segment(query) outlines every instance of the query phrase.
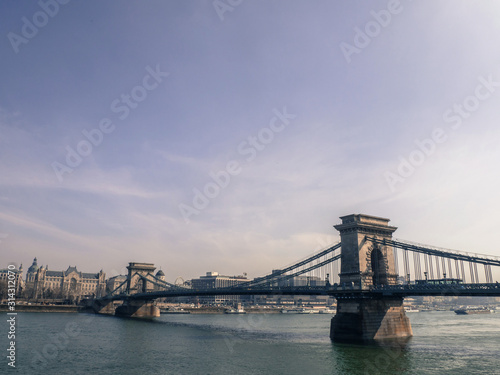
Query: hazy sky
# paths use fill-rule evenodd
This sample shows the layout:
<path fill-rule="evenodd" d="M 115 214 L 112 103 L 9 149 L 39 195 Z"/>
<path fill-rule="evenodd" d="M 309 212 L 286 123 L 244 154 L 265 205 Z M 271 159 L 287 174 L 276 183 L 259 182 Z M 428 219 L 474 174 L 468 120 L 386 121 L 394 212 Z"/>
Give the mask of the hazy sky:
<path fill-rule="evenodd" d="M 19 1 L 0 1 L 0 241 L 0 268 L 13 261 L 29 266 L 34 257 L 54 271 L 76 265 L 80 271 L 116 274 L 131 261 L 150 262 L 162 267 L 171 282 L 178 276 L 193 278 L 211 270 L 226 274 L 248 273 L 250 277 L 265 274 L 338 240 L 335 228 L 340 216 L 358 212 L 390 218 L 398 238 L 455 249 L 500 255 L 496 245 L 500 214 L 499 176 L 500 150 L 500 4 L 495 1 L 255 1 L 251 0 L 189 1 Z"/>

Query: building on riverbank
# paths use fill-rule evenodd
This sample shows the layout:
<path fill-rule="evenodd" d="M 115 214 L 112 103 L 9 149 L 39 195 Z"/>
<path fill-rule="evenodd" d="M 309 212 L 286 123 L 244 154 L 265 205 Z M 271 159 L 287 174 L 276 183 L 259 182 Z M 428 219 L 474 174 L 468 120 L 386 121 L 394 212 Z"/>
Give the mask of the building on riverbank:
<path fill-rule="evenodd" d="M 14 274 L 15 288 L 15 292 L 18 297 L 24 288 L 23 272 L 23 268 L 22 263 L 18 269 L 16 268 L 12 270 L 7 269 L 9 268 L 4 269 L 0 269 L 0 285 L 5 285 L 5 289 L 8 289 L 8 281 L 12 278 L 9 278 L 9 275 L 12 275 L 12 271 Z"/>
<path fill-rule="evenodd" d="M 191 284 L 193 289 L 207 289 L 229 287 L 234 286 L 249 281 L 247 277 L 242 275 L 236 276 L 227 276 L 221 275 L 217 272 L 207 272 L 205 276 L 201 276 L 197 279 L 192 279 Z M 237 303 L 244 299 L 249 299 L 248 296 L 220 295 L 215 296 L 202 296 L 198 297 L 198 301 L 203 304 L 208 304 L 212 305 L 233 303 Z"/>
<path fill-rule="evenodd" d="M 106 281 L 106 294 L 108 294 L 114 291 L 117 294 L 125 293 L 127 285 L 126 287 L 127 276 L 125 275 L 117 275 L 110 278 Z"/>
<path fill-rule="evenodd" d="M 85 296 L 95 296 L 99 297 L 105 294 L 106 284 L 105 274 L 102 270 L 97 273 L 85 273 L 78 271 L 76 266 L 70 266 L 64 271 L 57 271 L 49 270 L 47 266 L 38 267 L 37 258 L 35 258 L 26 275 L 26 287 L 32 290 L 32 298 L 36 299 L 59 298 L 74 300 L 78 300 Z"/>

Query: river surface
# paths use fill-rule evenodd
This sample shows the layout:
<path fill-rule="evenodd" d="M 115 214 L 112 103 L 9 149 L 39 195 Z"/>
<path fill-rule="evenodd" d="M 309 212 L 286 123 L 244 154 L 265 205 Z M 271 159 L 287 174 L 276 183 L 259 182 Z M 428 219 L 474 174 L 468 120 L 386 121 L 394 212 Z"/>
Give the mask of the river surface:
<path fill-rule="evenodd" d="M 452 312 L 408 313 L 415 336 L 402 348 L 336 344 L 329 340 L 330 315 L 261 314 L 231 315 L 164 315 L 152 322 L 88 314 L 38 313 L 18 313 L 16 329 L 16 369 L 9 369 L 5 355 L 0 366 L 0 374 L 136 374 L 211 374 L 215 375 L 236 374 L 343 374 L 454 374 L 500 374 L 500 313 L 485 315 L 456 315 Z M 5 312 L 0 341 L 7 350 L 7 326 Z"/>

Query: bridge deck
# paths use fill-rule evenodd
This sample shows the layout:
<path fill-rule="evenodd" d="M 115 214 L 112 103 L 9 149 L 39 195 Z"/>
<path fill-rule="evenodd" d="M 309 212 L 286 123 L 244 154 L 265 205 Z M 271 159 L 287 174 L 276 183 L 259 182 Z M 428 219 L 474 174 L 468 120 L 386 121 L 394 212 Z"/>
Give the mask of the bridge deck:
<path fill-rule="evenodd" d="M 228 288 L 196 289 L 176 289 L 154 292 L 127 295 L 123 294 L 103 297 L 101 300 L 113 301 L 122 300 L 153 300 L 159 298 L 190 296 L 236 295 L 328 295 L 337 298 L 359 297 L 370 298 L 374 298 L 386 296 L 402 297 L 411 296 L 489 296 L 496 297 L 500 296 L 500 284 L 496 283 L 490 284 L 469 284 L 435 285 L 389 285 L 368 289 L 364 289 L 349 287 L 291 287 L 241 288 L 236 287 Z"/>

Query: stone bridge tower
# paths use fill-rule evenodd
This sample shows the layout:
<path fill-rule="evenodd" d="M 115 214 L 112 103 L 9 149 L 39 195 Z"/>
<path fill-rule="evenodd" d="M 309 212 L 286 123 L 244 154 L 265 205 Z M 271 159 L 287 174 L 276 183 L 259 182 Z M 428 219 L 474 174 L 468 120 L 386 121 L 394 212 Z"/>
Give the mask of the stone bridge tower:
<path fill-rule="evenodd" d="M 127 268 L 128 269 L 127 286 L 126 293 L 130 295 L 141 293 L 153 292 L 155 288 L 154 284 L 139 276 L 140 275 L 146 277 L 149 273 L 151 276 L 156 268 L 152 263 L 143 263 L 131 262 Z M 149 300 L 131 299 L 125 301 L 122 305 L 118 306 L 115 311 L 115 315 L 129 317 L 150 319 L 160 316 L 160 311 L 153 301 Z"/>
<path fill-rule="evenodd" d="M 127 284 L 127 294 L 144 293 L 152 291 L 154 289 L 154 285 L 145 280 L 138 275 L 141 275 L 145 277 L 149 274 L 153 274 L 156 268 L 154 264 L 148 263 L 144 263 L 130 262 L 127 267 L 128 271 Z"/>
<path fill-rule="evenodd" d="M 140 298 L 125 298 L 122 304 L 116 305 L 112 299 L 98 299 L 93 301 L 92 309 L 97 313 L 102 314 L 112 315 L 135 318 L 150 319 L 160 316 L 160 311 L 153 300 L 140 296 L 136 296 Z M 148 275 L 152 275 L 156 268 L 153 263 L 146 263 L 130 262 L 128 268 L 128 273 L 125 294 L 132 297 L 137 294 L 152 292 L 156 290 L 155 286 L 151 281 L 151 277 L 149 277 L 149 281 L 145 279 Z"/>
<path fill-rule="evenodd" d="M 381 297 L 375 298 L 369 291 L 372 286 L 393 285 L 397 283 L 397 276 L 392 247 L 374 244 L 366 237 L 375 237 L 379 239 L 392 239 L 392 234 L 397 228 L 388 225 L 389 219 L 359 214 L 354 214 L 341 217 L 342 223 L 334 227 L 340 232 L 341 240 L 341 263 L 340 284 L 364 292 L 353 296 L 338 298 L 337 305 L 337 314 L 332 318 L 330 336 L 333 341 L 368 341 L 382 339 L 405 339 L 412 336 L 412 331 L 409 319 L 405 315 L 402 298 L 392 297 Z"/>
<path fill-rule="evenodd" d="M 341 217 L 342 223 L 333 227 L 340 232 L 342 249 L 341 258 L 341 265 L 340 282 L 348 284 L 352 283 L 356 286 L 361 286 L 362 289 L 367 289 L 374 285 L 393 285 L 397 283 L 397 278 L 392 247 L 377 245 L 366 239 L 367 236 L 379 239 L 392 239 L 392 234 L 397 228 L 388 225 L 389 219 L 365 215 L 353 215 Z"/>

